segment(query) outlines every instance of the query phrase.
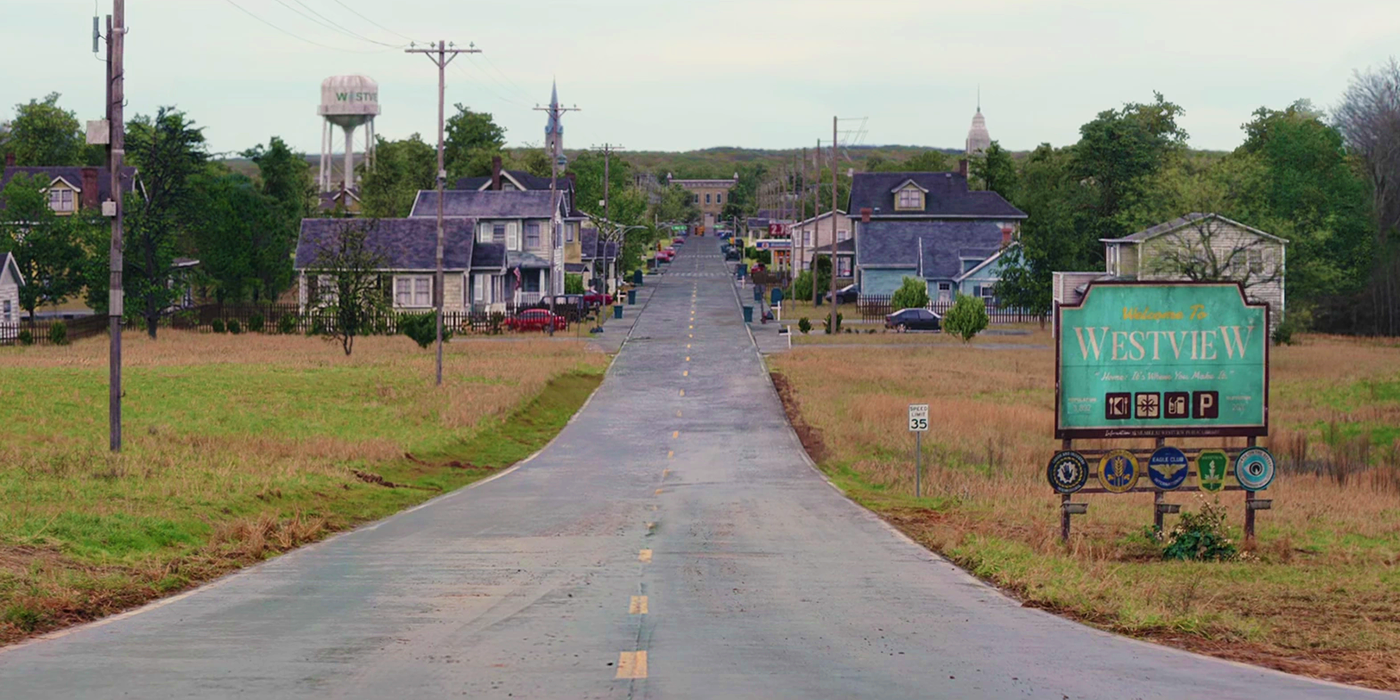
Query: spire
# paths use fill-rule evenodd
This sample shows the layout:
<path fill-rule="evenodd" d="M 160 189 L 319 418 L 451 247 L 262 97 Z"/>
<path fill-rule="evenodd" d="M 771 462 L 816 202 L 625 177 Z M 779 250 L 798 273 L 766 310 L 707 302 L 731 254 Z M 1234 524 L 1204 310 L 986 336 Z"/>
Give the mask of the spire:
<path fill-rule="evenodd" d="M 980 110 L 980 84 L 977 93 L 977 110 L 974 116 L 966 141 L 966 153 L 970 156 L 984 151 L 990 146 L 991 140 L 985 123 L 985 119 Z"/>

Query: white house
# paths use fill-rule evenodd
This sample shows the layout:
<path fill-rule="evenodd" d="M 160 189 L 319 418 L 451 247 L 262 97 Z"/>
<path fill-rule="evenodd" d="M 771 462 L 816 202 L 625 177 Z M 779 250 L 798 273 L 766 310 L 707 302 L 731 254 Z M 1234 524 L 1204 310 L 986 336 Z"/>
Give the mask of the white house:
<path fill-rule="evenodd" d="M 17 332 L 21 314 L 19 303 L 19 289 L 24 283 L 24 279 L 12 254 L 7 252 L 0 256 L 0 340 L 8 341 L 14 337 Z"/>

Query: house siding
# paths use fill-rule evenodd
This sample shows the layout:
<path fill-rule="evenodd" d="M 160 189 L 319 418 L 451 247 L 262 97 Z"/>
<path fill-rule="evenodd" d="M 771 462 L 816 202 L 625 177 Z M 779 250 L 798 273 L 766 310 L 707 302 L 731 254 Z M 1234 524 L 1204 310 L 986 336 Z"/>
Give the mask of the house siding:
<path fill-rule="evenodd" d="M 19 306 L 18 280 L 14 275 L 10 265 L 6 264 L 4 256 L 0 256 L 0 325 L 12 326 L 19 322 L 21 313 Z M 8 318 L 5 312 L 7 302 L 9 311 Z"/>
<path fill-rule="evenodd" d="M 975 292 L 980 288 L 993 286 L 1000 281 L 1002 268 L 1002 259 L 999 258 L 964 278 L 957 288 L 962 294 L 976 296 Z"/>
<path fill-rule="evenodd" d="M 860 277 L 861 295 L 890 295 L 901 286 L 904 277 L 918 277 L 916 268 L 898 269 L 876 268 L 862 268 Z"/>
<path fill-rule="evenodd" d="M 1251 302 L 1268 304 L 1270 308 L 1270 325 L 1275 328 L 1285 314 L 1285 247 L 1283 242 L 1262 237 L 1253 232 L 1230 225 L 1218 221 L 1219 229 L 1212 234 L 1212 246 L 1221 258 L 1227 257 L 1230 251 L 1252 245 L 1260 251 L 1265 274 L 1275 269 L 1279 270 L 1278 279 L 1252 284 L 1246 290 L 1246 296 Z M 1154 268 L 1152 262 L 1175 244 L 1174 235 L 1168 234 L 1149 239 L 1137 246 L 1123 246 L 1127 248 L 1137 248 L 1134 262 L 1141 261 L 1141 265 L 1135 265 L 1138 279 L 1146 281 L 1170 281 L 1182 277 Z M 1181 235 L 1189 235 L 1189 231 Z"/>

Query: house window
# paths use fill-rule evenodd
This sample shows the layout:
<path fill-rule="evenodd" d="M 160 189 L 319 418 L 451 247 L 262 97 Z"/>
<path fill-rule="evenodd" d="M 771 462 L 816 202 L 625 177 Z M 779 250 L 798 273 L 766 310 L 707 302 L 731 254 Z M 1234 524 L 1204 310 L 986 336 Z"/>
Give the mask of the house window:
<path fill-rule="evenodd" d="M 492 242 L 497 243 L 505 243 L 507 227 L 505 223 L 497 223 L 492 225 Z"/>
<path fill-rule="evenodd" d="M 1249 250 L 1247 253 L 1249 272 L 1252 274 L 1262 274 L 1264 270 L 1263 256 L 1261 250 Z"/>
<path fill-rule="evenodd" d="M 837 277 L 851 277 L 851 259 L 848 257 L 837 257 Z"/>
<path fill-rule="evenodd" d="M 537 222 L 530 222 L 526 224 L 526 235 L 525 244 L 527 249 L 537 249 L 541 246 L 540 235 L 540 224 Z"/>
<path fill-rule="evenodd" d="M 338 288 L 334 277 L 327 275 L 318 275 L 315 281 L 316 299 L 324 305 L 335 305 L 338 301 Z"/>
<path fill-rule="evenodd" d="M 423 307 L 432 306 L 432 300 L 431 287 L 432 277 L 426 276 L 398 276 L 394 277 L 395 305 L 402 308 Z"/>
<path fill-rule="evenodd" d="M 506 226 L 506 245 L 507 249 L 517 251 L 521 250 L 521 236 L 518 223 L 511 223 Z"/>
<path fill-rule="evenodd" d="M 922 192 L 916 188 L 912 187 L 908 187 L 899 191 L 896 205 L 896 209 L 903 210 L 920 210 L 924 209 L 923 202 Z"/>
<path fill-rule="evenodd" d="M 846 230 L 838 229 L 837 234 L 837 241 L 841 242 L 849 239 L 849 232 Z"/>
<path fill-rule="evenodd" d="M 812 231 L 803 231 L 802 241 L 805 246 L 810 246 L 812 242 Z"/>
<path fill-rule="evenodd" d="M 3 308 L 1 309 L 3 313 L 0 316 L 3 316 L 3 321 L 6 323 L 11 323 L 13 311 L 12 306 L 12 301 L 7 299 L 3 301 Z"/>
<path fill-rule="evenodd" d="M 490 297 L 488 293 L 491 283 L 491 275 L 485 274 L 475 274 L 474 279 L 473 287 L 474 301 L 477 303 L 486 303 L 490 301 Z"/>
<path fill-rule="evenodd" d="M 707 205 L 711 203 L 711 195 L 707 193 L 705 196 L 705 204 L 708 204 Z"/>
<path fill-rule="evenodd" d="M 73 190 L 62 188 L 54 188 L 49 191 L 49 202 L 51 210 L 58 212 L 72 212 L 74 209 L 74 194 Z"/>
<path fill-rule="evenodd" d="M 723 193 L 716 194 L 716 204 L 719 204 L 723 202 L 723 195 Z"/>
<path fill-rule="evenodd" d="M 574 241 L 574 225 L 570 224 L 566 226 L 566 239 L 569 243 Z"/>

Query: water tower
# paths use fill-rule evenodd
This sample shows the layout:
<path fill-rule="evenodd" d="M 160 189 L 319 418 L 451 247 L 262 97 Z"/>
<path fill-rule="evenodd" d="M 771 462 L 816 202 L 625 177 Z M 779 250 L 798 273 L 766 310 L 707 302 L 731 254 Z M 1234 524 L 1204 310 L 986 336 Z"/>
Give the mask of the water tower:
<path fill-rule="evenodd" d="M 318 111 L 324 121 L 319 177 L 319 185 L 322 192 L 336 191 L 340 187 L 347 189 L 355 186 L 355 132 L 364 127 L 363 143 L 366 163 L 373 163 L 375 148 L 374 119 L 380 112 L 377 83 L 371 78 L 361 75 L 346 75 L 327 78 L 321 85 L 321 101 Z M 344 132 L 344 158 L 342 168 L 336 169 L 333 154 L 336 126 Z"/>

